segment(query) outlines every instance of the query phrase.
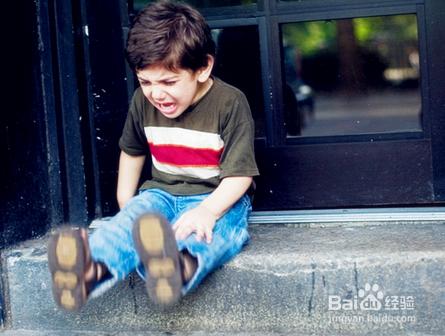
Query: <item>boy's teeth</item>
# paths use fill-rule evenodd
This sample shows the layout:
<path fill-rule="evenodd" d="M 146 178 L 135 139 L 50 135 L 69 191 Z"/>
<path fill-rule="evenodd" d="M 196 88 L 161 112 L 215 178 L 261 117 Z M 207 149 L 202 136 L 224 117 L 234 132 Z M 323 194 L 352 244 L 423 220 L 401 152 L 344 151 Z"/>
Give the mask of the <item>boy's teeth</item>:
<path fill-rule="evenodd" d="M 173 103 L 163 103 L 159 104 L 161 109 L 166 110 L 164 111 L 169 111 L 173 109 L 175 106 L 175 104 Z"/>

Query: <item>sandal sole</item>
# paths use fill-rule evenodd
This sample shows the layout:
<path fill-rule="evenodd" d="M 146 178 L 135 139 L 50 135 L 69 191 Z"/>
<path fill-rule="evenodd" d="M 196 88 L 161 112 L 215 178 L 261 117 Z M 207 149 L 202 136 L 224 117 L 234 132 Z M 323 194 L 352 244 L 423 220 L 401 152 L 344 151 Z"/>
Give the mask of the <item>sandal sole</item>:
<path fill-rule="evenodd" d="M 79 230 L 74 230 L 70 228 L 62 228 L 50 238 L 48 245 L 48 262 L 52 283 L 52 291 L 54 299 L 58 306 L 69 311 L 74 311 L 78 310 L 85 304 L 87 295 L 86 294 L 84 275 L 85 269 L 85 246 Z"/>
<path fill-rule="evenodd" d="M 145 214 L 138 219 L 135 224 L 133 230 L 133 238 L 135 242 L 136 249 L 147 273 L 146 280 L 146 287 L 149 297 L 157 304 L 163 306 L 168 306 L 177 302 L 181 296 L 182 280 L 179 261 L 179 256 L 173 232 L 167 221 L 162 217 L 155 214 Z"/>

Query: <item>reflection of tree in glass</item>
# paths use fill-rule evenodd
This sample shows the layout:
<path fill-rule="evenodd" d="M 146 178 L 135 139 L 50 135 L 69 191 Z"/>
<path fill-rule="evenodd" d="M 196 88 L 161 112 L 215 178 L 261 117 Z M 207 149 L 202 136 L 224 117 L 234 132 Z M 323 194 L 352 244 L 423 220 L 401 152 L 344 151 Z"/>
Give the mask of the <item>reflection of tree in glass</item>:
<path fill-rule="evenodd" d="M 352 92 L 361 92 L 372 87 L 382 87 L 390 84 L 385 69 L 402 69 L 411 68 L 416 72 L 416 56 L 418 59 L 417 32 L 417 21 L 415 15 L 397 15 L 393 16 L 359 18 L 343 20 L 306 22 L 286 24 L 282 26 L 283 39 L 287 44 L 299 49 L 302 57 L 302 76 L 304 81 L 317 90 L 329 91 L 336 89 Z M 391 74 L 405 73 L 397 70 Z"/>
<path fill-rule="evenodd" d="M 354 23 L 354 33 L 360 46 L 365 46 L 372 42 L 383 40 L 390 40 L 417 41 L 417 21 L 415 15 L 397 15 L 395 16 L 357 18 L 353 19 Z M 321 49 L 336 49 L 336 28 L 332 21 L 314 21 L 312 22 L 303 22 L 283 25 L 282 30 L 285 39 L 294 44 L 298 44 L 298 48 L 305 57 L 318 52 Z"/>
<path fill-rule="evenodd" d="M 354 22 L 352 19 L 336 20 L 337 42 L 339 70 L 338 72 L 339 84 L 341 90 L 349 92 L 363 92 L 366 88 L 364 66 L 356 36 L 354 28 Z"/>

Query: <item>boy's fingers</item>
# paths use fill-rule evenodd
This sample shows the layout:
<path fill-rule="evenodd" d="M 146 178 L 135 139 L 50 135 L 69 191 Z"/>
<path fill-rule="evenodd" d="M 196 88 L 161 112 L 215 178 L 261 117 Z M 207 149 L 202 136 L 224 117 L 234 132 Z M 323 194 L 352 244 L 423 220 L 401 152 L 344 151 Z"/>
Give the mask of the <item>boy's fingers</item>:
<path fill-rule="evenodd" d="M 177 222 L 173 228 L 176 239 L 180 239 L 179 238 L 182 233 L 183 229 L 180 225 L 179 226 Z"/>
<path fill-rule="evenodd" d="M 207 228 L 205 231 L 206 242 L 209 243 L 212 241 L 213 231 L 212 229 Z"/>
<path fill-rule="evenodd" d="M 196 239 L 197 241 L 201 241 L 204 238 L 205 234 L 203 231 L 199 230 L 197 230 L 196 235 Z"/>
<path fill-rule="evenodd" d="M 181 217 L 173 224 L 172 229 L 175 233 L 179 233 L 183 231 L 185 227 L 186 226 L 184 222 L 183 217 Z"/>
<path fill-rule="evenodd" d="M 207 243 L 211 243 L 213 236 L 211 232 L 207 237 Z"/>
<path fill-rule="evenodd" d="M 173 231 L 177 231 L 181 226 L 182 221 L 182 217 L 180 217 L 173 225 L 172 227 Z"/>
<path fill-rule="evenodd" d="M 175 236 L 177 240 L 181 240 L 184 234 L 184 231 L 181 227 L 175 232 Z"/>
<path fill-rule="evenodd" d="M 179 227 L 175 234 L 176 238 L 182 240 L 187 238 L 193 231 L 193 229 L 192 228 L 188 226 L 183 225 Z"/>

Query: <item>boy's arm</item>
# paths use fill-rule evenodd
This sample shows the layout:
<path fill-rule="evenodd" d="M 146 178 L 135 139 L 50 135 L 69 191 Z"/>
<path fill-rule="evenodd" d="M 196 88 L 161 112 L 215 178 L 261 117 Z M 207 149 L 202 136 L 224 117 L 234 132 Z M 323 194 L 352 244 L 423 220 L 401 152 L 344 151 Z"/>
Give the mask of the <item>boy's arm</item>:
<path fill-rule="evenodd" d="M 217 188 L 199 205 L 208 209 L 218 219 L 241 198 L 249 188 L 252 182 L 252 177 L 225 177 L 221 182 Z"/>
<path fill-rule="evenodd" d="M 217 219 L 218 219 L 243 196 L 250 186 L 252 182 L 252 177 L 242 176 L 238 177 L 227 177 L 223 179 L 219 185 L 207 198 L 203 200 L 199 206 L 184 213 L 178 220 L 173 227 L 177 239 L 186 239 L 191 233 L 195 232 L 198 240 L 205 239 L 208 243 L 211 242 L 213 229 Z"/>
<path fill-rule="evenodd" d="M 138 156 L 131 156 L 122 151 L 121 152 L 119 163 L 118 181 L 117 188 L 117 201 L 121 210 L 132 196 L 133 197 L 137 189 L 142 169 L 145 161 L 146 155 Z"/>

